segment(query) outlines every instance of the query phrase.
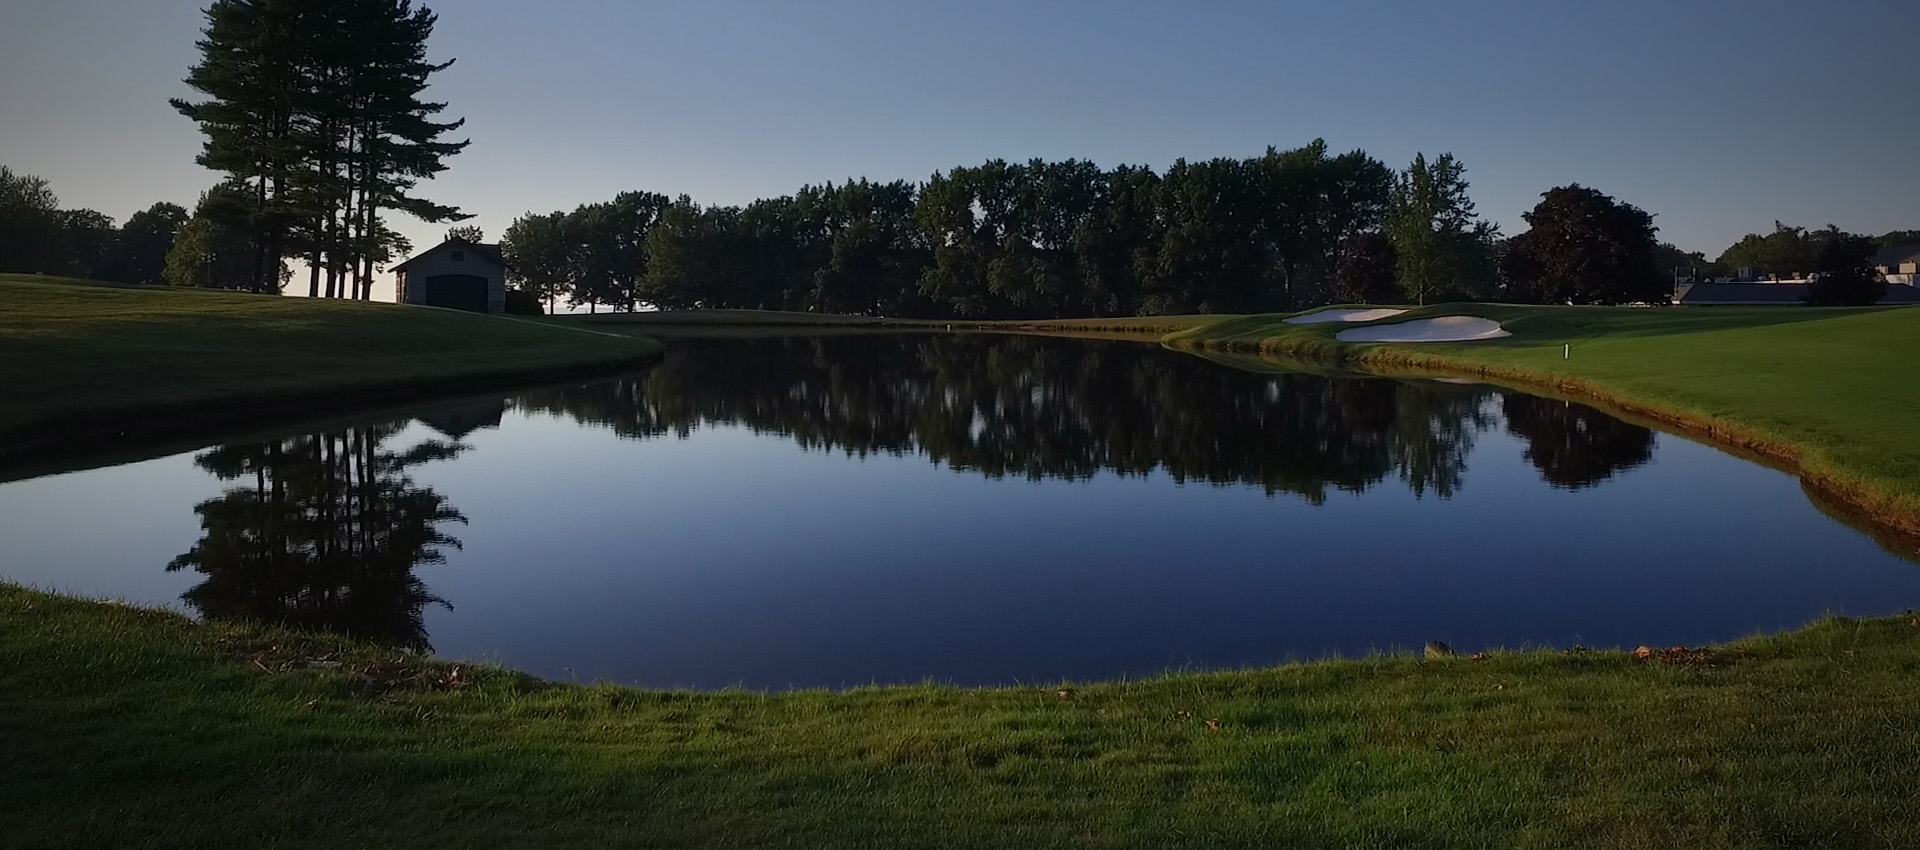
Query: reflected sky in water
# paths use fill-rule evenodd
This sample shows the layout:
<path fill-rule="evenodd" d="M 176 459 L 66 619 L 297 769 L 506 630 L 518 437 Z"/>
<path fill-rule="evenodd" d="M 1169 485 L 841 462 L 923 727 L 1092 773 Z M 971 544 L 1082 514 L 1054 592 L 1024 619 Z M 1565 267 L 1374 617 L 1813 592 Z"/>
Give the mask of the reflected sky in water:
<path fill-rule="evenodd" d="M 1815 510 L 1792 477 L 1574 405 L 1476 386 L 1241 372 L 1171 351 L 1119 344 L 1017 339 L 861 336 L 749 341 L 679 341 L 661 367 L 624 379 L 448 404 L 357 426 L 301 431 L 137 463 L 0 485 L 0 576 L 44 588 L 166 605 L 195 614 L 277 620 L 518 667 L 548 678 L 672 687 L 836 687 L 929 679 L 974 684 L 1145 676 L 1171 669 L 1234 667 L 1448 642 L 1459 648 L 1700 643 L 1796 627 L 1829 611 L 1873 616 L 1920 605 L 1920 569 Z"/>

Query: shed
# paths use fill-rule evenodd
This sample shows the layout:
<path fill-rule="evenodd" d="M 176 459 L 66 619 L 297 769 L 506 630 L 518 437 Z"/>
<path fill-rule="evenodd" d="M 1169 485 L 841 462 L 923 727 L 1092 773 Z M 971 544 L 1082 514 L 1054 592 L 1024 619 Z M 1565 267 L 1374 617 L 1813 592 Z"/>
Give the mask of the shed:
<path fill-rule="evenodd" d="M 397 277 L 396 288 L 401 302 L 496 314 L 505 313 L 506 267 L 497 244 L 474 243 L 461 238 L 452 238 L 392 268 Z"/>

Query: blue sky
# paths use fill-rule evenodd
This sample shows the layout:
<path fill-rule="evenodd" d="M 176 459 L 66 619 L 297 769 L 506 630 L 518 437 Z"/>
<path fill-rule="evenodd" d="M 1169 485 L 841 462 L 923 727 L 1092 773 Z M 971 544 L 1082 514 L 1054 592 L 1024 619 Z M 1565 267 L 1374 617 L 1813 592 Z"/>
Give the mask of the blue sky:
<path fill-rule="evenodd" d="M 1541 191 L 1575 181 L 1656 212 L 1664 239 L 1715 255 L 1738 236 L 1783 221 L 1871 232 L 1920 227 L 1919 2 L 1363 2 L 902 2 L 898 0 L 683 0 L 441 0 L 433 53 L 459 60 L 429 92 L 467 120 L 473 144 L 424 194 L 471 211 L 491 238 L 522 212 L 564 209 L 636 188 L 735 204 L 846 176 L 919 180 L 939 169 L 997 158 L 1079 158 L 1162 167 L 1180 157 L 1247 156 L 1324 137 L 1337 149 L 1363 148 L 1397 168 L 1418 152 L 1453 152 L 1464 160 L 1480 212 L 1514 234 Z M 214 177 L 194 165 L 198 132 L 165 104 L 194 60 L 202 0 L 8 0 L 0 5 L 0 164 L 51 179 L 65 205 L 94 208 L 120 219 L 161 199 L 189 205 Z M 444 227 L 399 222 L 418 243 L 434 242 Z"/>

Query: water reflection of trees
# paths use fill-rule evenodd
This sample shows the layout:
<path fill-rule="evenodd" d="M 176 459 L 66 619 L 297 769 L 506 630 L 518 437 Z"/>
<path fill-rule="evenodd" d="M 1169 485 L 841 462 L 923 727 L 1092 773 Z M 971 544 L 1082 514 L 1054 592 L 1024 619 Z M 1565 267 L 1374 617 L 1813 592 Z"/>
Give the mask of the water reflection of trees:
<path fill-rule="evenodd" d="M 1459 489 L 1475 436 L 1498 422 L 1489 404 L 1498 393 L 1483 386 L 1244 372 L 1142 346 L 1024 338 L 928 336 L 861 336 L 674 342 L 664 363 L 642 376 L 536 394 L 519 402 L 523 407 L 567 416 L 635 438 L 686 434 L 704 424 L 738 425 L 789 437 L 804 446 L 856 455 L 918 453 L 954 469 L 997 476 L 1080 479 L 1104 471 L 1128 476 L 1162 470 L 1177 480 L 1253 485 L 1320 503 L 1333 491 L 1358 492 L 1395 477 L 1417 493 L 1449 497 Z M 1652 434 L 1586 408 L 1571 417 L 1557 409 L 1508 404 L 1511 430 L 1539 447 L 1529 458 L 1553 458 L 1549 481 L 1586 463 L 1610 470 L 1624 458 L 1633 432 L 1650 448 Z M 1563 428 L 1596 434 L 1600 419 L 1615 429 L 1600 458 L 1561 456 L 1595 445 Z"/>
<path fill-rule="evenodd" d="M 169 571 L 192 569 L 205 577 L 182 598 L 204 617 L 242 619 L 348 634 L 401 647 L 429 650 L 422 614 L 428 604 L 443 604 L 413 572 L 418 565 L 443 562 L 441 548 L 460 544 L 439 529 L 443 523 L 466 521 L 438 492 L 414 484 L 408 470 L 428 462 L 457 456 L 465 447 L 455 442 L 428 440 L 401 451 L 389 445 L 404 422 L 293 437 L 271 442 L 229 445 L 200 454 L 196 464 L 224 481 L 239 483 L 221 496 L 196 506 L 205 534 L 193 548 L 168 564 Z"/>
<path fill-rule="evenodd" d="M 1503 409 L 1510 433 L 1528 442 L 1525 455 L 1549 483 L 1559 487 L 1575 489 L 1598 484 L 1621 472 L 1650 462 L 1654 444 L 1653 432 L 1578 403 L 1506 392 L 1503 396 Z"/>

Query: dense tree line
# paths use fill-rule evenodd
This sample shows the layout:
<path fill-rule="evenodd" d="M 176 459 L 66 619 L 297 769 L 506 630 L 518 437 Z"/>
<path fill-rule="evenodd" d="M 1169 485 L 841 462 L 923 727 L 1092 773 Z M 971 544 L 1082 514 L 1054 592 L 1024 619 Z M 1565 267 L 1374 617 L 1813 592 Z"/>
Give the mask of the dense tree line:
<path fill-rule="evenodd" d="M 1747 234 L 1724 251 L 1716 262 L 1725 270 L 1749 270 L 1755 277 L 1779 280 L 1801 278 L 1821 270 L 1823 253 L 1836 243 L 1842 243 L 1842 251 L 1865 251 L 1870 258 L 1876 248 L 1920 244 L 1920 231 L 1896 230 L 1877 237 L 1848 233 L 1830 223 L 1823 229 L 1790 226 L 1776 220 L 1772 232 L 1765 234 Z M 1833 257 L 1829 256 L 1826 263 L 1833 263 Z"/>
<path fill-rule="evenodd" d="M 736 206 L 712 206 L 646 193 L 624 193 L 611 203 L 517 219 L 503 240 L 518 285 L 547 301 L 628 310 L 641 306 L 778 309 L 899 316 L 1058 317 L 1293 310 L 1344 300 L 1421 300 L 1482 297 L 1494 293 L 1496 230 L 1473 213 L 1462 166 L 1453 157 L 1419 158 L 1400 175 L 1360 150 L 1336 155 L 1319 142 L 1250 159 L 1180 160 L 1163 173 L 1135 165 L 1104 169 L 1086 161 L 991 162 L 935 174 L 925 183 L 856 181 L 804 187 L 792 195 Z M 1392 268 L 1392 281 L 1361 271 Z"/>
<path fill-rule="evenodd" d="M 124 224 L 116 225 L 111 217 L 89 209 L 63 209 L 48 180 L 15 172 L 0 164 L 0 272 L 59 275 L 133 284 L 155 284 L 163 281 L 166 259 L 180 230 L 189 222 L 187 210 L 164 201 L 130 216 Z"/>
<path fill-rule="evenodd" d="M 464 123 L 435 121 L 446 105 L 421 99 L 430 77 L 452 63 L 429 63 L 425 46 L 437 22 L 434 13 L 407 0 L 215 0 L 206 10 L 207 25 L 200 43 L 201 59 L 185 80 L 205 101 L 174 100 L 172 106 L 199 125 L 206 139 L 199 163 L 227 175 L 201 231 L 222 227 L 238 230 L 240 241 L 207 232 L 194 233 L 203 265 L 225 265 L 231 249 L 247 250 L 247 289 L 276 292 L 285 281 L 284 260 L 303 257 L 310 267 L 309 296 L 367 298 L 375 268 L 407 250 L 404 240 L 387 225 L 385 213 L 397 210 L 432 223 L 467 218 L 457 210 L 413 195 L 416 184 L 444 170 L 443 158 L 460 152 L 467 143 L 442 140 Z"/>

